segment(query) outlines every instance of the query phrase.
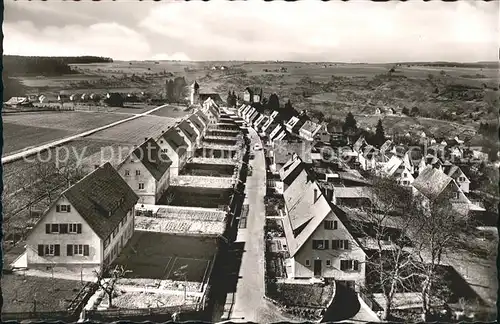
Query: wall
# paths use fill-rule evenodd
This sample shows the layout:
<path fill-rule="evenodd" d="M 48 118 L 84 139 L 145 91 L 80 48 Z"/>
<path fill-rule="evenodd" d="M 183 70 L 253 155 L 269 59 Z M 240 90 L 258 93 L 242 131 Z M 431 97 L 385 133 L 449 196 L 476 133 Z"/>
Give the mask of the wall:
<path fill-rule="evenodd" d="M 314 276 L 314 260 L 318 259 L 322 261 L 322 277 L 329 278 L 333 278 L 337 280 L 353 280 L 360 284 L 364 284 L 365 272 L 365 254 L 356 244 L 349 233 L 335 215 L 332 213 L 325 220 L 338 220 L 338 229 L 332 230 L 326 230 L 322 222 L 315 231 L 295 256 L 293 264 L 294 270 L 294 274 L 296 278 L 310 278 Z M 351 259 L 359 261 L 359 271 L 340 271 L 340 259 Z M 348 240 L 350 246 L 348 250 L 333 250 L 331 240 L 340 239 Z M 314 250 L 312 247 L 312 240 L 329 240 L 329 250 Z M 326 259 L 331 260 L 331 266 L 326 266 Z M 310 259 L 310 266 L 305 266 L 306 259 Z"/>
<path fill-rule="evenodd" d="M 28 267 L 35 265 L 79 264 L 100 264 L 102 257 L 101 240 L 80 215 L 72 205 L 71 212 L 56 212 L 56 207 L 54 204 L 46 214 L 34 228 L 27 239 L 26 244 Z M 82 233 L 78 234 L 47 234 L 44 226 L 49 223 L 78 223 L 82 224 Z M 60 244 L 60 256 L 38 256 L 38 244 Z M 89 256 L 67 256 L 67 244 L 85 244 L 89 245 Z M 56 204 L 64 204 L 71 205 L 65 197 L 61 197 Z"/>
<path fill-rule="evenodd" d="M 187 153 L 187 158 L 192 157 L 194 153 L 194 150 L 196 143 L 192 143 L 186 135 L 181 129 L 177 128 L 177 130 L 179 134 L 184 140 L 187 145 L 187 149 L 186 147 Z"/>
<path fill-rule="evenodd" d="M 156 188 L 155 203 L 158 202 L 158 201 L 167 190 L 169 186 L 170 182 L 170 172 L 167 170 L 159 181 L 156 182 Z"/>
<path fill-rule="evenodd" d="M 121 176 L 134 191 L 139 197 L 138 203 L 155 204 L 156 188 L 156 181 L 154 178 L 142 163 L 134 155 L 133 159 L 133 163 L 130 155 L 125 161 L 119 169 L 117 170 Z M 144 183 L 144 190 L 139 190 L 139 183 Z M 125 170 L 129 170 L 129 174 L 127 177 L 125 174 Z M 136 170 L 140 170 L 140 175 L 136 176 Z"/>
<path fill-rule="evenodd" d="M 134 210 L 133 208 L 128 212 L 124 223 L 122 226 L 118 225 L 119 230 L 117 234 L 113 237 L 112 233 L 110 236 L 110 240 L 108 246 L 104 250 L 103 257 L 104 263 L 110 264 L 119 254 L 128 241 L 132 236 L 134 232 Z M 119 246 L 118 250 L 116 254 L 114 253 L 114 249 L 117 244 Z M 106 259 L 109 257 L 108 261 Z"/>
<path fill-rule="evenodd" d="M 199 146 L 201 142 L 202 138 L 202 133 L 189 119 L 188 121 L 190 125 L 192 129 L 193 128 L 197 136 L 197 138 L 195 146 Z"/>
<path fill-rule="evenodd" d="M 167 142 L 163 137 L 160 137 L 157 142 L 161 149 L 163 151 L 167 154 L 172 163 L 169 169 L 170 175 L 170 176 L 174 177 L 178 176 L 178 171 L 182 168 L 183 164 L 181 163 L 185 162 L 185 155 L 183 160 L 180 159 L 178 154 L 177 153 Z"/>

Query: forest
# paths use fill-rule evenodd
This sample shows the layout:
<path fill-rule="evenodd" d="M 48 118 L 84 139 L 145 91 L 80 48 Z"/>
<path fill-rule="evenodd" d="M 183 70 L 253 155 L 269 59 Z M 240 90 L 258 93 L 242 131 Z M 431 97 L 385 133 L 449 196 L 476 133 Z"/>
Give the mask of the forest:
<path fill-rule="evenodd" d="M 10 77 L 25 76 L 36 76 L 40 75 L 45 76 L 58 76 L 66 74 L 78 73 L 70 68 L 69 64 L 100 63 L 106 63 L 113 62 L 112 58 L 91 56 L 67 57 L 47 57 L 29 56 L 3 55 L 3 66 L 4 74 Z"/>

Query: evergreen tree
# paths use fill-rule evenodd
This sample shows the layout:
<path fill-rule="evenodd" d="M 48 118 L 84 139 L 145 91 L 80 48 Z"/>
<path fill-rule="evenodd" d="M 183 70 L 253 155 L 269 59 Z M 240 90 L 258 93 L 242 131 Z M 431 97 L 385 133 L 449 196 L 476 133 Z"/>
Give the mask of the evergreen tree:
<path fill-rule="evenodd" d="M 419 109 L 417 107 L 413 107 L 411 110 L 410 114 L 412 115 L 410 116 L 417 116 L 419 113 Z"/>
<path fill-rule="evenodd" d="M 289 98 L 286 104 L 285 103 L 284 109 L 288 112 L 290 112 L 294 110 L 294 109 L 290 100 Z"/>
<path fill-rule="evenodd" d="M 233 107 L 233 97 L 231 91 L 228 91 L 227 102 L 228 107 Z"/>
<path fill-rule="evenodd" d="M 349 112 L 346 117 L 345 120 L 344 124 L 342 126 L 343 132 L 346 133 L 350 133 L 352 134 L 356 132 L 358 128 L 357 126 L 357 122 L 351 112 Z"/>
<path fill-rule="evenodd" d="M 169 79 L 166 83 L 166 93 L 167 101 L 170 102 L 174 102 L 174 84 L 173 80 Z"/>
<path fill-rule="evenodd" d="M 276 93 L 274 93 L 270 95 L 267 105 L 267 109 L 268 108 L 272 110 L 278 110 L 280 106 L 279 99 Z"/>
<path fill-rule="evenodd" d="M 402 110 L 402 114 L 407 115 L 409 115 L 409 112 L 408 108 L 404 107 Z"/>
<path fill-rule="evenodd" d="M 377 124 L 375 134 L 373 140 L 374 143 L 373 144 L 377 147 L 379 147 L 386 141 L 384 127 L 383 129 L 382 121 L 379 119 Z"/>

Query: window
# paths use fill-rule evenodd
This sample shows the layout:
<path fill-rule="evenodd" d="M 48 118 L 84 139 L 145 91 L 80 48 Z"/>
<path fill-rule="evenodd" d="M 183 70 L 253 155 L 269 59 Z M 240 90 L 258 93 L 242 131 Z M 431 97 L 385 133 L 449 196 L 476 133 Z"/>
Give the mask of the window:
<path fill-rule="evenodd" d="M 76 255 L 83 255 L 83 245 L 81 244 L 77 245 L 73 245 L 73 254 Z"/>
<path fill-rule="evenodd" d="M 331 260 L 326 260 L 326 266 L 331 266 Z"/>
<path fill-rule="evenodd" d="M 51 224 L 51 233 L 59 233 L 59 224 Z"/>
<path fill-rule="evenodd" d="M 130 170 L 126 169 L 124 173 L 126 175 L 124 176 L 129 176 L 130 174 Z"/>
<path fill-rule="evenodd" d="M 334 228 L 334 221 L 329 220 L 325 220 L 324 223 L 324 228 L 328 230 L 333 230 Z"/>
<path fill-rule="evenodd" d="M 41 256 L 59 256 L 60 254 L 60 245 L 56 244 L 50 244 L 46 245 L 38 245 L 38 255 Z"/>
<path fill-rule="evenodd" d="M 458 178 L 459 182 L 465 182 L 465 177 L 461 176 Z"/>
<path fill-rule="evenodd" d="M 110 238 L 109 238 L 105 240 L 104 243 L 104 247 L 102 248 L 106 249 L 109 245 L 110 241 Z"/>
<path fill-rule="evenodd" d="M 56 205 L 56 212 L 70 212 L 71 210 L 71 206 L 69 205 Z"/>
<path fill-rule="evenodd" d="M 354 270 L 355 271 L 359 270 L 359 261 L 357 260 L 341 260 L 340 263 L 340 270 L 345 271 L 350 271 Z"/>
<path fill-rule="evenodd" d="M 140 170 L 136 170 L 136 176 L 140 175 Z"/>
<path fill-rule="evenodd" d="M 453 192 L 453 198 L 455 199 L 459 199 L 459 192 Z"/>
<path fill-rule="evenodd" d="M 338 221 L 334 221 L 333 224 L 334 222 L 333 227 L 333 229 L 337 229 L 338 227 Z"/>
<path fill-rule="evenodd" d="M 69 233 L 81 233 L 82 231 L 82 224 L 68 224 L 69 228 Z"/>
<path fill-rule="evenodd" d="M 409 181 L 407 180 L 403 180 L 402 183 L 404 185 L 409 185 Z"/>
<path fill-rule="evenodd" d="M 332 249 L 336 249 L 336 250 L 340 249 L 344 249 L 345 250 L 349 249 L 349 241 L 347 240 L 332 240 Z"/>
<path fill-rule="evenodd" d="M 70 256 L 88 256 L 89 254 L 89 245 L 77 244 L 70 244 L 72 245 L 67 245 L 67 255 Z"/>
<path fill-rule="evenodd" d="M 319 250 L 328 249 L 329 247 L 329 241 L 327 240 L 313 240 L 313 249 Z"/>
<path fill-rule="evenodd" d="M 305 265 L 308 266 L 310 266 L 310 260 L 308 259 L 305 260 Z"/>
<path fill-rule="evenodd" d="M 144 183 L 139 183 L 138 186 L 139 190 L 143 190 L 144 188 Z"/>
<path fill-rule="evenodd" d="M 160 151 L 163 153 L 167 153 L 168 151 L 169 150 L 165 148 Z"/>

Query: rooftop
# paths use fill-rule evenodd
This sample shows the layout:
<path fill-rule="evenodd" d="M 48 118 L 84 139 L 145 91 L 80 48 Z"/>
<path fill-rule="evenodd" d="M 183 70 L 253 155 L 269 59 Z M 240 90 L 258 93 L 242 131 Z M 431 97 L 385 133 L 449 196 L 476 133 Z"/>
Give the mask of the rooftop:
<path fill-rule="evenodd" d="M 235 159 L 217 158 L 211 158 L 195 157 L 190 160 L 190 163 L 205 164 L 227 165 L 238 165 L 240 161 L 239 159 Z"/>
<path fill-rule="evenodd" d="M 444 190 L 453 179 L 441 171 L 431 166 L 428 166 L 422 170 L 419 175 L 412 184 L 415 188 L 425 196 L 430 199 L 434 199 L 438 197 Z"/>

